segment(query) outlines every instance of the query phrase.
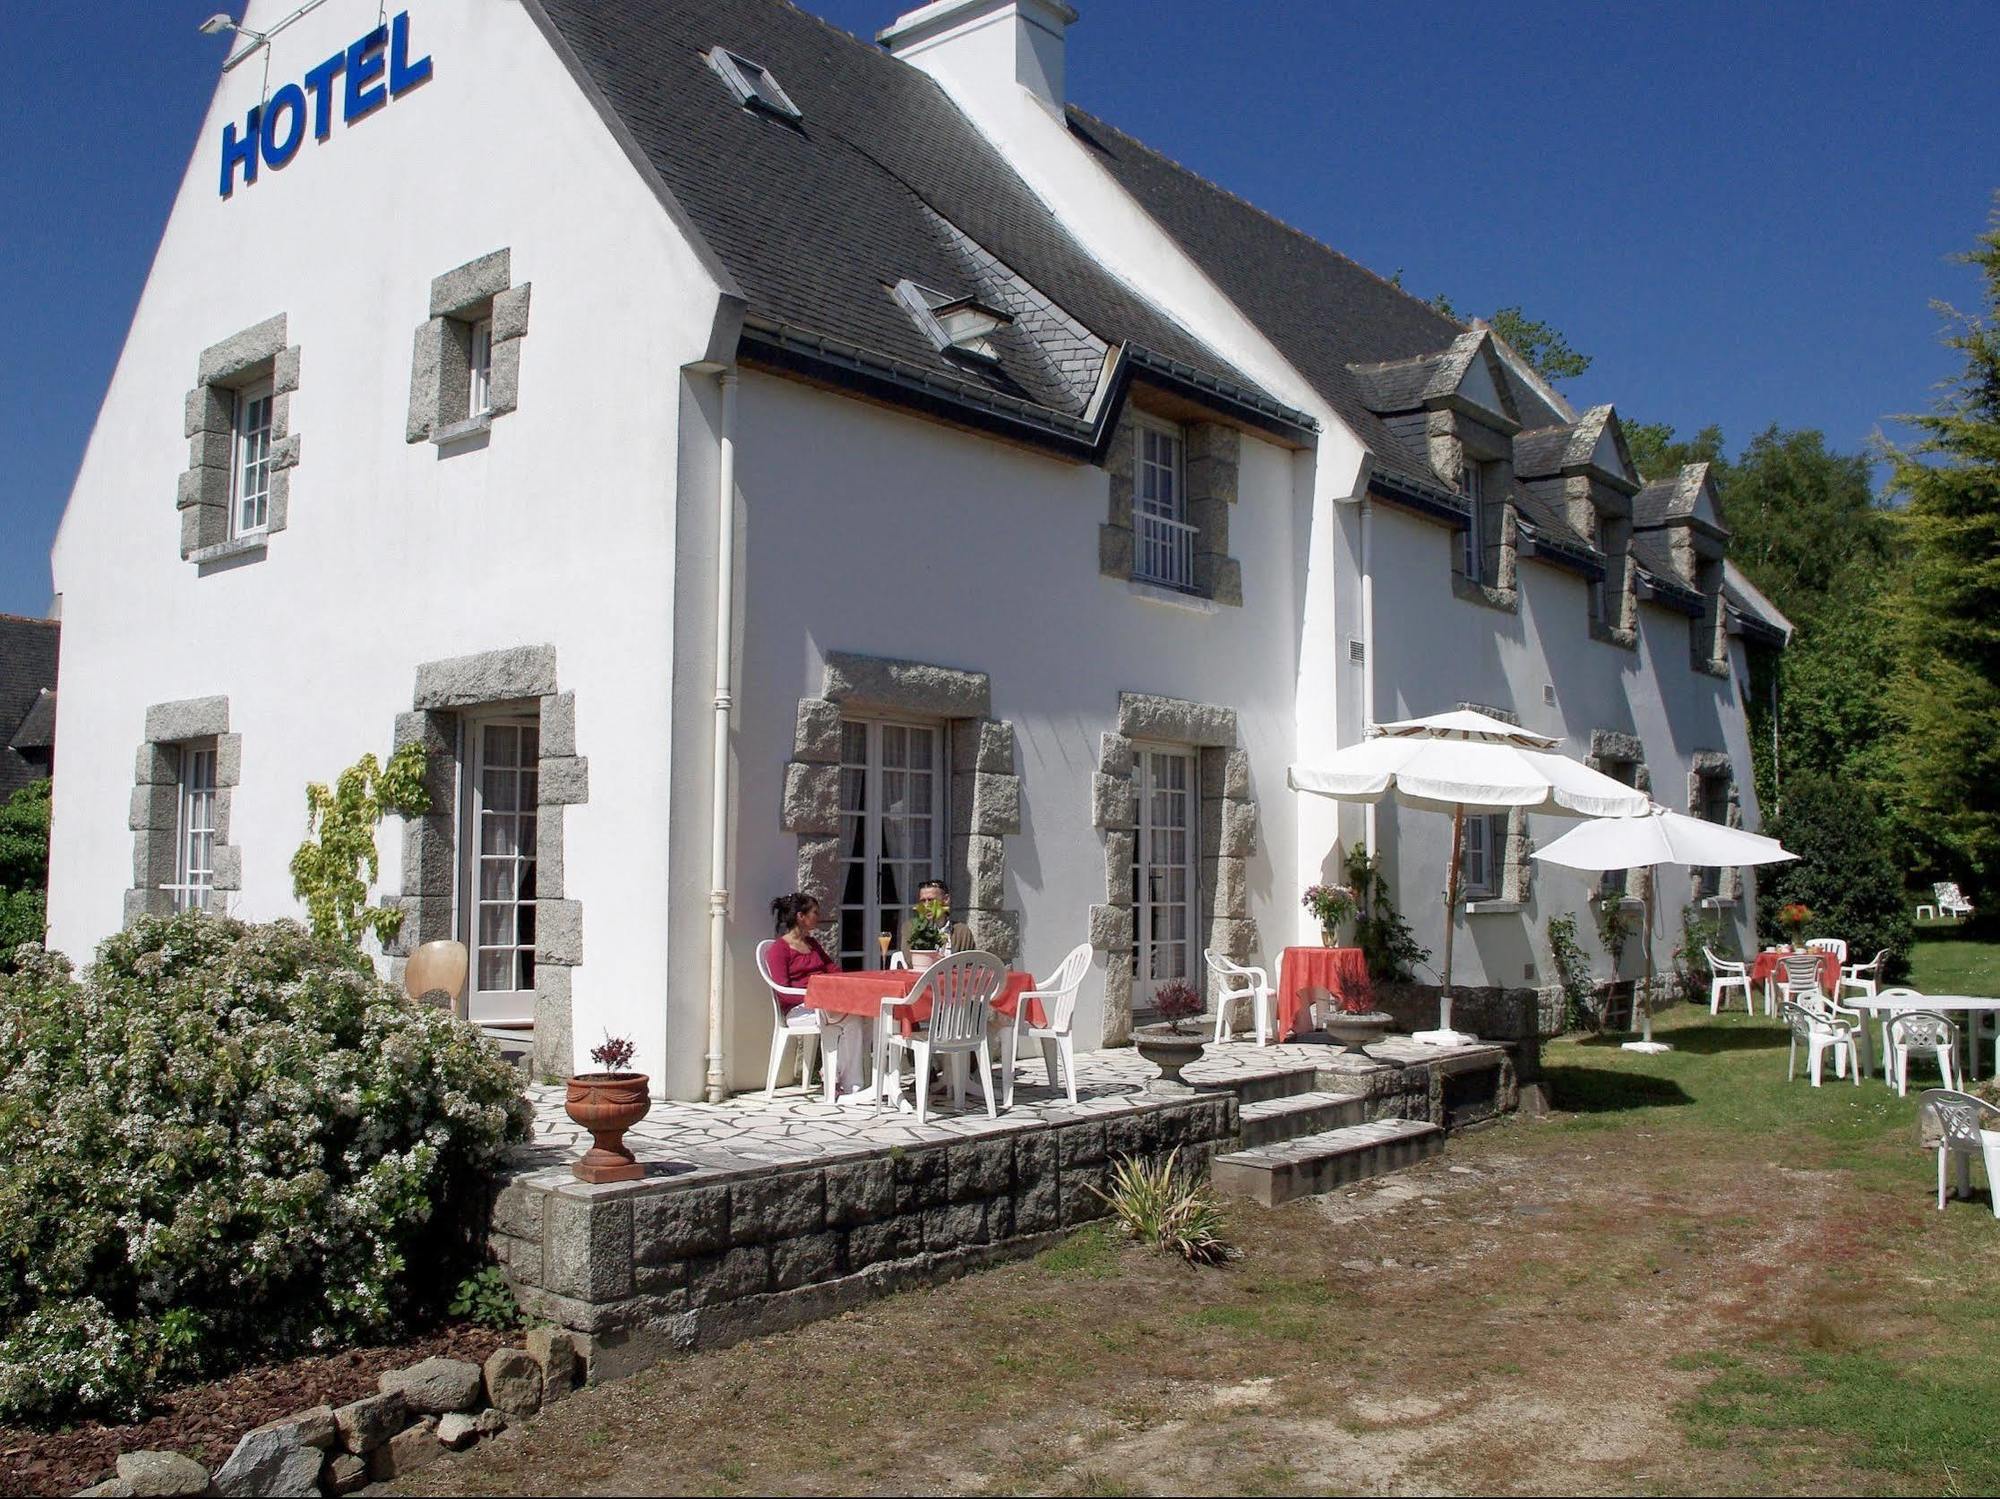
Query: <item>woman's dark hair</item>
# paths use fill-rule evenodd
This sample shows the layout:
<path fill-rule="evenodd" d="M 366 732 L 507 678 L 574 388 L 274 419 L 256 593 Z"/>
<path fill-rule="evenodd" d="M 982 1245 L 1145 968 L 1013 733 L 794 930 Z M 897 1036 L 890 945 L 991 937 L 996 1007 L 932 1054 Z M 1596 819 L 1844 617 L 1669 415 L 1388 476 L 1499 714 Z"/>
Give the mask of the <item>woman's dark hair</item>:
<path fill-rule="evenodd" d="M 805 892 L 795 892 L 775 899 L 770 903 L 775 925 L 775 935 L 782 936 L 794 928 L 801 916 L 817 909 L 819 905 L 817 898 Z"/>

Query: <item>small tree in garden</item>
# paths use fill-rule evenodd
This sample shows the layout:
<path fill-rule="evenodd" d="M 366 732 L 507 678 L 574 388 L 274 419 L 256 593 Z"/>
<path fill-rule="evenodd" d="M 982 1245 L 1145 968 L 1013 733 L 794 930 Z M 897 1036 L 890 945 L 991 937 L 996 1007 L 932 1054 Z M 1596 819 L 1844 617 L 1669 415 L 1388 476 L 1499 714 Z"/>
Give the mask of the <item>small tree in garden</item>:
<path fill-rule="evenodd" d="M 408 1002 L 345 944 L 317 939 L 294 921 L 255 926 L 193 911 L 170 918 L 144 918 L 106 942 L 79 979 L 61 954 L 39 954 L 0 980 L 0 1420 L 62 1421 L 81 1415 L 130 1416 L 155 1384 L 263 1357 L 393 1335 L 411 1319 L 441 1304 L 472 1265 L 491 1171 L 528 1129 L 517 1075 L 491 1044 L 442 1012 Z"/>
<path fill-rule="evenodd" d="M 0 970 L 11 965 L 14 948 L 24 943 L 42 943 L 46 929 L 46 889 L 50 824 L 50 782 L 45 778 L 18 789 L 0 807 Z"/>
<path fill-rule="evenodd" d="M 1846 939 L 1852 959 L 1862 962 L 1884 947 L 1891 952 L 1886 978 L 1904 975 L 1914 934 L 1900 876 L 1889 851 L 1889 831 L 1872 798 L 1850 780 L 1803 775 L 1786 781 L 1783 810 L 1764 829 L 1800 857 L 1792 862 L 1765 867 L 1759 878 L 1759 927 L 1765 934 L 1778 930 L 1782 906 L 1801 903 L 1812 913 L 1805 937 L 1825 936 Z"/>
<path fill-rule="evenodd" d="M 364 937 L 372 932 L 383 943 L 396 937 L 404 918 L 401 909 L 368 904 L 369 889 L 380 876 L 375 832 L 384 814 L 417 815 L 429 810 L 430 799 L 424 784 L 426 751 L 413 743 L 395 751 L 384 766 L 370 752 L 340 774 L 331 788 L 318 782 L 307 785 L 308 834 L 291 861 L 295 895 L 305 902 L 312 931 L 321 941 L 336 941 L 357 951 Z"/>
<path fill-rule="evenodd" d="M 1376 983 L 1409 981 L 1415 965 L 1426 963 L 1431 954 L 1415 938 L 1407 922 L 1396 909 L 1381 872 L 1380 857 L 1371 858 L 1364 847 L 1352 847 L 1345 863 L 1349 886 L 1354 892 L 1356 913 L 1355 942 L 1364 952 L 1370 979 Z"/>

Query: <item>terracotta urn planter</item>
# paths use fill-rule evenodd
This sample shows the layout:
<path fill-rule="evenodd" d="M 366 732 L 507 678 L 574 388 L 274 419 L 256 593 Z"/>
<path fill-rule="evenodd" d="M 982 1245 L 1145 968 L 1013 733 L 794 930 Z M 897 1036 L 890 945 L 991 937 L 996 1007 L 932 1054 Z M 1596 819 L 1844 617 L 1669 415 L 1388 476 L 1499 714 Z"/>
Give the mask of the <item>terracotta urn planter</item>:
<path fill-rule="evenodd" d="M 645 1172 L 623 1140 L 624 1133 L 646 1115 L 650 1106 L 649 1077 L 636 1073 L 600 1073 L 575 1075 L 568 1080 L 565 1105 L 568 1118 L 593 1136 L 593 1145 L 571 1168 L 578 1180 L 595 1184 L 639 1179 Z"/>
<path fill-rule="evenodd" d="M 1159 1068 L 1161 1076 L 1151 1081 L 1148 1086 L 1154 1091 L 1167 1092 L 1193 1091 L 1180 1075 L 1183 1069 L 1200 1058 L 1207 1043 L 1203 1036 L 1195 1031 L 1177 1032 L 1168 1024 L 1139 1027 L 1133 1031 L 1134 1044 L 1141 1057 Z"/>
<path fill-rule="evenodd" d="M 921 974 L 936 964 L 944 955 L 941 949 L 911 949 L 907 954 L 910 970 Z"/>
<path fill-rule="evenodd" d="M 1345 1055 L 1366 1056 L 1365 1044 L 1379 1039 L 1390 1030 L 1394 1023 L 1394 1016 L 1383 1012 L 1356 1013 L 1336 1009 L 1324 1015 L 1320 1028 L 1343 1045 Z"/>

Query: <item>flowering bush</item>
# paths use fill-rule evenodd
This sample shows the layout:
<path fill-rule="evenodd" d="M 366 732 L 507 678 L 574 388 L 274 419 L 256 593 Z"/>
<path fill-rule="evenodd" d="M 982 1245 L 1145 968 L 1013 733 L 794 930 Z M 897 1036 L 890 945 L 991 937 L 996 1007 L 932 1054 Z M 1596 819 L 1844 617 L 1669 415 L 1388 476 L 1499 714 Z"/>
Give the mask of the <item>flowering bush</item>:
<path fill-rule="evenodd" d="M 408 1316 L 450 1292 L 470 1258 L 490 1170 L 528 1127 L 517 1075 L 490 1044 L 443 1012 L 409 1003 L 351 952 L 288 922 L 256 926 L 199 913 L 145 919 L 105 942 L 79 981 L 63 956 L 23 948 L 20 971 L 0 978 L 0 1327 L 0 1419 L 126 1414 L 149 1383 L 253 1356 L 394 1333 Z"/>

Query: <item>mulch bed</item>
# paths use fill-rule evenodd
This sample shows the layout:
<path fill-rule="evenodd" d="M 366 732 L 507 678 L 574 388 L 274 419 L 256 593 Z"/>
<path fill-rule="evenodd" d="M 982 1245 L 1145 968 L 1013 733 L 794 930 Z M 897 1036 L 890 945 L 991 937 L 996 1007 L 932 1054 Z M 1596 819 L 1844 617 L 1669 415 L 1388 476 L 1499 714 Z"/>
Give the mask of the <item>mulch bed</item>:
<path fill-rule="evenodd" d="M 378 1374 L 436 1355 L 478 1363 L 510 1340 L 505 1334 L 469 1324 L 453 1324 L 401 1343 L 303 1357 L 282 1363 L 252 1368 L 211 1382 L 182 1387 L 158 1397 L 159 1412 L 144 1422 L 112 1427 L 89 1421 L 59 1433 L 39 1433 L 26 1428 L 0 1426 L 0 1494 L 67 1495 L 112 1475 L 120 1451 L 161 1450 L 181 1452 L 213 1470 L 227 1459 L 242 1434 L 252 1428 L 319 1404 L 339 1406 L 376 1393 Z"/>

